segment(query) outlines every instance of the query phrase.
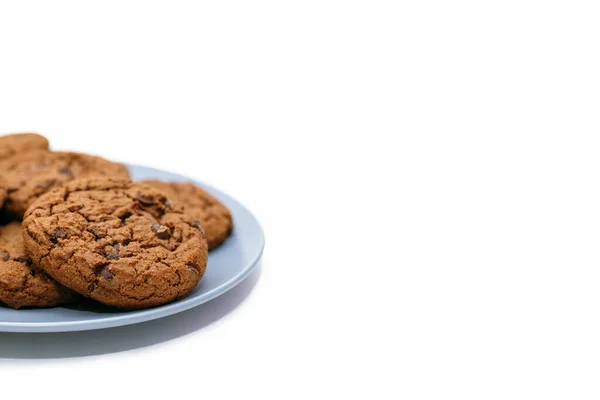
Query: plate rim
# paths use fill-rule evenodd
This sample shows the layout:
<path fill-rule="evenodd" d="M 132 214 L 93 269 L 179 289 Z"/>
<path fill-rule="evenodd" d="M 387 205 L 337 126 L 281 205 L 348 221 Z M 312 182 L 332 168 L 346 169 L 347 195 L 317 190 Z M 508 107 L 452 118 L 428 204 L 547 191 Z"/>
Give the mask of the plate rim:
<path fill-rule="evenodd" d="M 137 311 L 129 317 L 122 315 L 93 320 L 89 320 L 58 322 L 6 322 L 0 321 L 0 332 L 11 333 L 43 333 L 72 332 L 105 329 L 135 324 L 150 321 L 177 314 L 208 302 L 227 292 L 235 287 L 243 281 L 255 270 L 261 259 L 265 248 L 265 238 L 264 231 L 255 215 L 243 204 L 232 197 L 227 193 L 217 189 L 210 185 L 174 172 L 164 171 L 158 169 L 137 164 L 124 163 L 128 168 L 137 167 L 152 171 L 167 172 L 186 179 L 207 189 L 211 192 L 216 192 L 234 202 L 250 216 L 258 229 L 260 245 L 257 252 L 250 257 L 251 261 L 234 276 L 226 282 L 199 297 L 192 297 L 158 307 Z"/>

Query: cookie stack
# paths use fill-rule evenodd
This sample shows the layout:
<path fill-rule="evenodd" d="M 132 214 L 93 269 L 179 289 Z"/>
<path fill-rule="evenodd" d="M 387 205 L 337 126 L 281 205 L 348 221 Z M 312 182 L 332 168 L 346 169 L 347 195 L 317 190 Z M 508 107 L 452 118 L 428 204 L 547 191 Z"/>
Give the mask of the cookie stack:
<path fill-rule="evenodd" d="M 80 153 L 50 151 L 48 139 L 36 134 L 15 134 L 0 137 L 0 301 L 11 308 L 32 307 L 50 307 L 62 304 L 93 300 L 111 306 L 127 309 L 139 309 L 161 305 L 186 297 L 198 283 L 206 270 L 208 251 L 220 246 L 233 231 L 232 215 L 227 208 L 204 190 L 190 183 L 170 183 L 153 180 L 142 182 L 131 181 L 126 166 L 97 157 Z"/>

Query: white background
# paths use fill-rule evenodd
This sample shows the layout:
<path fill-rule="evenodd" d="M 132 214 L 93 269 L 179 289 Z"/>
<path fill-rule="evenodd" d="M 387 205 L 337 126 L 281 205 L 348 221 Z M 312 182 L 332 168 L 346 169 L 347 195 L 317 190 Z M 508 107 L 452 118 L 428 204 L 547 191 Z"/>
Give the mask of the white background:
<path fill-rule="evenodd" d="M 166 320 L 85 334 L 49 335 L 0 334 L 0 379 L 3 399 L 8 391 L 47 398 L 64 397 L 64 391 L 85 398 L 180 398 L 301 398 L 504 399 L 588 399 L 600 397 L 600 137 L 600 7 L 594 1 L 220 1 L 208 2 L 76 1 L 0 2 L 0 132 L 39 131 L 50 138 L 55 148 L 92 152 L 110 158 L 172 170 L 217 186 L 247 205 L 262 223 L 268 241 L 260 272 L 231 293 L 211 303 Z"/>

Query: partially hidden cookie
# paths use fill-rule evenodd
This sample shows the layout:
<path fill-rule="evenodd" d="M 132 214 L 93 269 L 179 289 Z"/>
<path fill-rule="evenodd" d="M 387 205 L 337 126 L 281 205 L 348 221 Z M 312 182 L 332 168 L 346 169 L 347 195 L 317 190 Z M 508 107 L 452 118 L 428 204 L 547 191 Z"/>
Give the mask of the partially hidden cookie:
<path fill-rule="evenodd" d="M 17 309 L 24 307 L 49 307 L 72 302 L 79 297 L 76 293 L 59 284 L 42 271 L 35 268 L 32 264 L 32 260 L 26 255 L 23 242 L 20 223 L 14 222 L 0 228 L 0 301 L 12 308 Z"/>
<path fill-rule="evenodd" d="M 33 261 L 60 283 L 84 295 L 108 305 L 130 309 L 152 307 L 183 298 L 195 287 L 205 272 L 208 255 L 207 244 L 200 227 L 195 225 L 193 219 L 172 205 L 164 194 L 151 186 L 122 179 L 91 179 L 72 181 L 41 196 L 27 211 L 23 224 L 23 232 L 25 247 Z"/>
<path fill-rule="evenodd" d="M 129 173 L 125 166 L 94 156 L 70 152 L 33 151 L 12 157 L 7 160 L 0 161 L 0 180 L 4 180 L 7 193 L 5 204 L 5 210 L 17 217 L 22 217 L 29 206 L 40 196 L 51 189 L 78 178 L 106 177 L 129 178 Z"/>
<path fill-rule="evenodd" d="M 44 137 L 38 134 L 32 133 L 22 133 L 18 134 L 13 134 L 2 136 L 0 136 L 0 161 L 26 152 L 37 150 L 48 150 L 49 144 L 48 140 Z"/>
<path fill-rule="evenodd" d="M 233 221 L 230 211 L 220 202 L 206 191 L 191 183 L 170 182 L 166 182 L 155 180 L 149 180 L 144 182 L 160 190 L 168 196 L 170 200 L 183 206 L 186 214 L 188 214 L 203 227 L 210 251 L 224 242 L 227 237 L 231 234 L 233 227 Z"/>

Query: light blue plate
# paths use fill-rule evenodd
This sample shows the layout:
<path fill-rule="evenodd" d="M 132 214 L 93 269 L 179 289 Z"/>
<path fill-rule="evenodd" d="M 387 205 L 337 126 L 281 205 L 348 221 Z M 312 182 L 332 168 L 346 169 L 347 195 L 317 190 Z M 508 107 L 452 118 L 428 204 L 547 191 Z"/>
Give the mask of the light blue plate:
<path fill-rule="evenodd" d="M 206 302 L 226 292 L 244 280 L 255 268 L 262 254 L 264 246 L 264 236 L 259 224 L 252 214 L 239 203 L 223 193 L 211 187 L 195 182 L 223 202 L 231 210 L 234 221 L 234 232 L 223 245 L 210 253 L 206 272 L 202 280 L 189 297 L 171 304 L 141 311 L 121 311 L 96 305 L 51 308 L 52 309 L 30 309 L 14 310 L 0 306 L 0 332 L 59 332 L 101 329 L 138 323 L 160 318 L 186 310 Z M 142 179 L 155 178 L 167 181 L 191 181 L 185 177 L 167 172 L 134 165 L 129 167 L 133 179 Z"/>

